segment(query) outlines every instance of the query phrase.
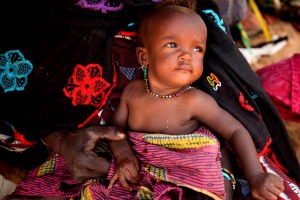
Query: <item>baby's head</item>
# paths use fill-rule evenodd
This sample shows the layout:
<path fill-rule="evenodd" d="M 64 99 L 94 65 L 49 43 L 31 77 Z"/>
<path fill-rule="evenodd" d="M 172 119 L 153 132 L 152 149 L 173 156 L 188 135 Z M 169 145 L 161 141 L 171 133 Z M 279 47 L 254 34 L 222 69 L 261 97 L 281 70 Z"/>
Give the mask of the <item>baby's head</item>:
<path fill-rule="evenodd" d="M 145 16 L 141 21 L 139 25 L 138 35 L 140 43 L 136 50 L 139 63 L 143 66 L 147 66 L 149 80 L 153 83 L 155 78 L 160 81 L 167 81 L 175 87 L 190 84 L 196 80 L 201 76 L 203 69 L 203 59 L 206 48 L 207 30 L 206 26 L 200 15 L 195 12 L 195 10 L 182 6 L 168 4 L 164 4 L 156 8 Z M 169 79 L 168 76 L 173 76 L 173 80 Z"/>
<path fill-rule="evenodd" d="M 145 46 L 145 43 L 150 42 L 152 38 L 156 36 L 156 32 L 160 30 L 157 29 L 163 29 L 166 27 L 165 24 L 176 26 L 183 26 L 186 24 L 177 24 L 176 17 L 180 17 L 186 20 L 199 20 L 199 25 L 206 26 L 200 16 L 195 12 L 196 6 L 196 1 L 192 0 L 166 0 L 158 3 L 156 8 L 149 13 L 144 16 L 140 22 L 138 31 L 139 39 L 139 46 Z M 206 27 L 202 28 L 203 34 L 206 34 Z"/>

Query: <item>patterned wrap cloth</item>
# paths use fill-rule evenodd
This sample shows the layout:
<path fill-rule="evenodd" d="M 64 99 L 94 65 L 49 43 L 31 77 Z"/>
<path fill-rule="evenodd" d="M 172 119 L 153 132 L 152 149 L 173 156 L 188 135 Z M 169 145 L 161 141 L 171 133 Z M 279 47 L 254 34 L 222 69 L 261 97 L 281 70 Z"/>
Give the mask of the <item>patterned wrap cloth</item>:
<path fill-rule="evenodd" d="M 129 139 L 136 154 L 141 162 L 141 173 L 143 177 L 139 185 L 133 185 L 133 190 L 130 192 L 124 189 L 121 184 L 117 181 L 112 189 L 107 189 L 106 184 L 115 172 L 116 167 L 116 163 L 114 159 L 112 161 L 111 169 L 106 180 L 90 180 L 80 186 L 80 192 L 76 192 L 78 187 L 72 179 L 62 159 L 55 155 L 43 165 L 30 172 L 31 173 L 27 176 L 28 182 L 26 180 L 19 184 L 15 194 L 20 194 L 33 195 L 47 191 L 47 195 L 52 196 L 62 195 L 74 198 L 80 196 L 84 199 L 121 199 L 150 199 L 200 199 L 204 198 L 223 199 L 225 196 L 224 179 L 222 174 L 220 158 L 221 158 L 220 147 L 218 140 L 206 127 L 202 126 L 194 134 L 182 135 L 150 134 L 145 133 L 129 132 Z"/>

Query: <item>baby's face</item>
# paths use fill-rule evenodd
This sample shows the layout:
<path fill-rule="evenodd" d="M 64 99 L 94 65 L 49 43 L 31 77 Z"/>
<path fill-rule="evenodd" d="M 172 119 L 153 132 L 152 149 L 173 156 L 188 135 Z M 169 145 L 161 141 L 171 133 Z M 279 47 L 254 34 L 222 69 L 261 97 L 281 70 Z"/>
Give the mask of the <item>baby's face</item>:
<path fill-rule="evenodd" d="M 203 71 L 203 60 L 206 47 L 207 31 L 205 24 L 199 15 L 187 13 L 175 12 L 163 13 L 161 17 L 155 16 L 148 30 L 150 34 L 148 38 L 146 38 L 145 47 L 148 53 L 149 75 L 154 74 L 158 80 L 168 82 L 173 86 L 177 86 L 190 84 L 198 79 L 201 75 Z"/>

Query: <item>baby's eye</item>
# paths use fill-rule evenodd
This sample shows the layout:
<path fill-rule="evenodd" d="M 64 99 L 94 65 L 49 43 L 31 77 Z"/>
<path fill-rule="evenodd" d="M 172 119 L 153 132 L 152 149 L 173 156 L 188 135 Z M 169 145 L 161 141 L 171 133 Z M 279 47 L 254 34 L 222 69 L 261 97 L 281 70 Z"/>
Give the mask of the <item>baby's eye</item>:
<path fill-rule="evenodd" d="M 202 50 L 202 48 L 200 47 L 195 47 L 194 50 L 196 52 L 201 52 Z"/>
<path fill-rule="evenodd" d="M 169 43 L 165 46 L 172 48 L 173 48 L 177 47 L 175 43 Z"/>

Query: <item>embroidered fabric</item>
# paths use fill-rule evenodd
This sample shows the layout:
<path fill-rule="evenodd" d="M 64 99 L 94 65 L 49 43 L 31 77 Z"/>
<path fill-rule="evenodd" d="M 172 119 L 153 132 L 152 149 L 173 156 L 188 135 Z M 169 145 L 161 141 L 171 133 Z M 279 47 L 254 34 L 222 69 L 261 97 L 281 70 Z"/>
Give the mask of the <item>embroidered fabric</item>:
<path fill-rule="evenodd" d="M 78 184 L 72 179 L 72 175 L 68 172 L 66 164 L 62 157 L 56 154 L 52 154 L 45 163 L 29 172 L 27 179 L 20 183 L 17 187 L 15 194 L 24 195 L 29 195 L 42 194 L 46 196 L 55 196 L 62 195 L 69 198 L 90 197 L 89 199 L 119 199 L 121 196 L 123 200 L 144 199 L 144 194 L 152 198 L 149 199 L 176 199 L 180 200 L 193 199 L 200 199 L 205 197 L 219 200 L 224 198 L 225 192 L 223 177 L 221 168 L 220 157 L 221 156 L 219 143 L 215 136 L 205 127 L 200 127 L 194 134 L 184 135 L 176 135 L 154 134 L 131 132 L 129 134 L 129 138 L 137 155 L 142 162 L 141 171 L 143 178 L 139 184 L 132 185 L 132 191 L 128 191 L 124 189 L 120 182 L 116 182 L 113 188 L 109 189 L 106 187 L 116 168 L 116 161 L 112 158 L 110 171 L 106 179 L 93 179 L 86 181 L 82 184 Z M 96 149 L 98 154 L 107 154 L 109 150 L 105 144 L 99 143 Z"/>
<path fill-rule="evenodd" d="M 14 91 L 23 91 L 28 81 L 28 77 L 31 72 L 33 68 L 33 66 L 31 62 L 25 59 L 25 58 L 22 53 L 18 50 L 11 50 L 9 51 L 8 51 L 4 54 L 0 54 L 0 85 L 4 89 L 4 93 Z"/>
<path fill-rule="evenodd" d="M 124 5 L 122 1 L 116 0 L 80 0 L 75 4 L 78 6 L 89 9 L 97 11 L 102 11 L 100 12 L 105 13 L 108 11 L 120 11 L 123 7 Z"/>

